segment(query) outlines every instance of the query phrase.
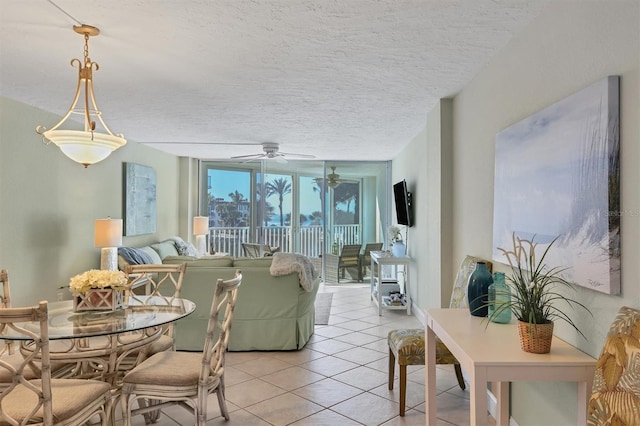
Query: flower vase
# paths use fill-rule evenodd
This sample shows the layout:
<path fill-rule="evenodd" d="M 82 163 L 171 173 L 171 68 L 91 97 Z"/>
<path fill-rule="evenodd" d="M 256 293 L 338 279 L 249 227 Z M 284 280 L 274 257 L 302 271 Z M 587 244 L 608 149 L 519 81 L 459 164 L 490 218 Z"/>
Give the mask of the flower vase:
<path fill-rule="evenodd" d="M 481 317 L 487 317 L 488 313 L 488 286 L 494 282 L 491 274 L 489 271 L 485 262 L 477 262 L 476 266 L 469 278 L 467 292 L 469 307 L 471 315 Z"/>
<path fill-rule="evenodd" d="M 500 272 L 496 272 L 493 277 L 493 283 L 488 286 L 488 299 L 489 303 L 488 310 L 488 316 L 492 322 L 504 324 L 509 323 L 511 319 L 511 293 L 509 288 L 505 282 L 505 274 Z"/>
<path fill-rule="evenodd" d="M 551 345 L 553 334 L 554 323 L 552 322 L 541 324 L 532 324 L 522 321 L 518 321 L 518 330 L 521 348 L 526 352 L 538 354 L 545 354 L 550 352 Z"/>
<path fill-rule="evenodd" d="M 405 257 L 406 253 L 406 246 L 403 241 L 397 241 L 393 243 L 392 248 L 392 252 L 394 257 Z"/>
<path fill-rule="evenodd" d="M 74 294 L 73 301 L 74 306 L 73 307 L 75 312 L 90 311 L 114 311 L 125 307 L 125 291 L 122 289 L 107 288 L 91 289 L 81 293 Z"/>

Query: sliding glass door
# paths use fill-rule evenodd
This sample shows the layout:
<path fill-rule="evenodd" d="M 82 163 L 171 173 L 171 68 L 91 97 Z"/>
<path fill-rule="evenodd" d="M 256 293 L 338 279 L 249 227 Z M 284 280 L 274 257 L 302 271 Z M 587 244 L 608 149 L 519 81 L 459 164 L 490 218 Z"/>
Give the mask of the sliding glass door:
<path fill-rule="evenodd" d="M 265 246 L 278 247 L 281 251 L 300 253 L 317 259 L 324 253 L 339 252 L 344 244 L 365 244 L 369 242 L 381 241 L 382 219 L 386 217 L 388 186 L 387 178 L 389 163 L 298 161 L 279 162 L 265 160 L 245 163 L 224 161 L 201 162 L 202 195 L 201 214 L 208 214 L 210 219 L 210 242 L 213 249 L 235 256 L 244 256 L 243 244 L 259 245 L 261 256 Z"/>

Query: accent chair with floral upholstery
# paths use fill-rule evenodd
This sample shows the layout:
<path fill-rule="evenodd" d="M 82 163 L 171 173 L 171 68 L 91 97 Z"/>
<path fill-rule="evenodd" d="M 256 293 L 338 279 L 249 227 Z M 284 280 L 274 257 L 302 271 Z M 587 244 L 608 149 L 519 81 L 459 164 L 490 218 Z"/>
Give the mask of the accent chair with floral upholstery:
<path fill-rule="evenodd" d="M 640 425 L 640 310 L 627 307 L 621 307 L 609 330 L 602 352 L 597 363 L 588 410 L 587 425 L 592 426 L 608 425 L 623 426 Z"/>

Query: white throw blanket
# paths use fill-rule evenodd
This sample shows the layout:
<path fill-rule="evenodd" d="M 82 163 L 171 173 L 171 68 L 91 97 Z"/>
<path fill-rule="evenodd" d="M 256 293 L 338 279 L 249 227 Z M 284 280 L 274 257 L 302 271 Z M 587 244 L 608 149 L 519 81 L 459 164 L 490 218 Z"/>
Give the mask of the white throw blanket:
<path fill-rule="evenodd" d="M 297 272 L 299 277 L 300 284 L 306 291 L 311 292 L 313 289 L 314 281 L 317 277 L 317 274 L 310 260 L 305 256 L 300 254 L 276 252 L 274 253 L 272 263 L 270 269 L 270 274 L 273 276 L 287 275 L 293 272 Z"/>

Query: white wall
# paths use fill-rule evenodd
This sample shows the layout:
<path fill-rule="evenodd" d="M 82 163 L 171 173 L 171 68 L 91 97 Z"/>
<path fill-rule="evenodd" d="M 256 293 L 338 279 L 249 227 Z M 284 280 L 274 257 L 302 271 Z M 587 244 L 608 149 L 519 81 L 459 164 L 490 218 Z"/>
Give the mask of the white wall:
<path fill-rule="evenodd" d="M 124 245 L 140 245 L 178 234 L 178 158 L 130 141 L 126 146 L 115 152 L 107 159 L 86 169 L 65 157 L 55 145 L 43 145 L 40 136 L 35 133 L 35 126 L 39 124 L 50 126 L 58 121 L 59 117 L 0 96 L 0 268 L 8 269 L 11 283 L 12 303 L 16 306 L 33 304 L 41 300 L 55 301 L 60 287 L 67 287 L 70 277 L 87 269 L 99 267 L 100 249 L 93 247 L 93 228 L 95 218 L 123 218 L 122 162 L 133 162 L 154 167 L 157 174 L 157 233 L 123 238 Z"/>
<path fill-rule="evenodd" d="M 500 130 L 571 94 L 608 75 L 621 75 L 621 210 L 633 213 L 622 217 L 622 295 L 611 296 L 582 288 L 577 289 L 577 298 L 591 308 L 594 318 L 582 314 L 575 316 L 589 340 L 584 340 L 568 326 L 558 323 L 555 334 L 598 358 L 609 325 L 621 305 L 640 307 L 640 288 L 638 284 L 640 249 L 640 194 L 638 190 L 640 150 L 640 14 L 638 1 L 581 2 L 559 1 L 550 3 L 540 17 L 514 38 L 454 99 L 453 126 L 453 259 L 460 259 L 470 252 L 490 259 L 492 252 L 493 183 L 495 135 Z M 512 385 L 512 415 L 520 425 L 575 424 L 576 385 L 562 383 L 540 384 L 517 383 Z M 514 346 L 519 343 L 514 335 Z"/>

